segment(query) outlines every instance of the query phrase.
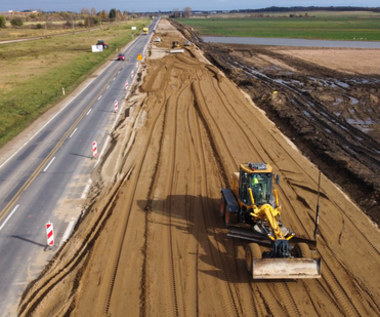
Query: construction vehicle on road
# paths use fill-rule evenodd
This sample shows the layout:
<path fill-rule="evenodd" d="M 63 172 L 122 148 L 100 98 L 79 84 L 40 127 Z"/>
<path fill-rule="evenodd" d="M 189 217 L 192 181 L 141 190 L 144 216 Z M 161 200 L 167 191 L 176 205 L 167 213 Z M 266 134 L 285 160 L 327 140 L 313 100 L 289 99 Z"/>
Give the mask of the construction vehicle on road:
<path fill-rule="evenodd" d="M 281 209 L 276 188 L 272 191 L 272 184 L 274 179 L 278 185 L 280 176 L 272 174 L 272 167 L 265 163 L 244 163 L 240 165 L 240 171 L 233 173 L 231 189 L 226 188 L 221 191 L 222 195 L 220 208 L 220 212 L 229 231 L 228 236 L 250 241 L 246 248 L 246 255 L 245 260 L 247 269 L 252 275 L 254 279 L 283 279 L 316 278 L 321 277 L 321 259 L 313 257 L 310 247 L 316 249 L 316 241 L 300 237 L 283 225 L 280 218 Z"/>
<path fill-rule="evenodd" d="M 146 27 L 144 27 L 142 33 L 144 35 L 148 35 L 149 31 L 150 30 Z"/>

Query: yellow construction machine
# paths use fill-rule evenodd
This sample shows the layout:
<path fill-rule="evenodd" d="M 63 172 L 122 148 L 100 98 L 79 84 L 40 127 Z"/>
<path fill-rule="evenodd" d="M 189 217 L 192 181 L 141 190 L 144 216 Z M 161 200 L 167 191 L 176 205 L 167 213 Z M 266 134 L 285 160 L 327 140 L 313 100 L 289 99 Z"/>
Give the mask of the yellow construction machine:
<path fill-rule="evenodd" d="M 281 209 L 276 188 L 272 190 L 273 179 L 278 185 L 280 176 L 272 174 L 272 167 L 265 163 L 242 163 L 240 167 L 240 171 L 233 174 L 231 189 L 222 189 L 220 212 L 229 230 L 228 236 L 243 239 L 250 241 L 246 248 L 246 268 L 252 275 L 254 279 L 283 279 L 316 278 L 321 277 L 321 259 L 312 255 L 312 248 L 316 249 L 316 241 L 300 237 L 283 225 L 280 218 Z"/>

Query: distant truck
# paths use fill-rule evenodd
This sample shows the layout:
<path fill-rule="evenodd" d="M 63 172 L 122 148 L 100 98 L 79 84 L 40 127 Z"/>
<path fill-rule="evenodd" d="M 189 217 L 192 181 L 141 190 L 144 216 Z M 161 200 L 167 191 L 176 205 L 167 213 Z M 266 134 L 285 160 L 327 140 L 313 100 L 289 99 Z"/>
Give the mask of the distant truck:
<path fill-rule="evenodd" d="M 149 31 L 150 30 L 146 27 L 144 27 L 143 30 L 142 34 L 147 35 Z"/>
<path fill-rule="evenodd" d="M 107 49 L 108 47 L 108 43 L 107 43 L 103 40 L 98 40 L 97 45 L 102 45 L 104 49 Z"/>

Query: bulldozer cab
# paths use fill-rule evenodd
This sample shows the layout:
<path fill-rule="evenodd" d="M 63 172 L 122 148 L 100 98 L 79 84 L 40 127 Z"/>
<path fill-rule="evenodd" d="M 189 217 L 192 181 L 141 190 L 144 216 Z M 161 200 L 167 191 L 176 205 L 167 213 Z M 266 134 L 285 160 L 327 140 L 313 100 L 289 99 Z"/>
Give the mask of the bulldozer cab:
<path fill-rule="evenodd" d="M 272 185 L 272 173 L 266 164 L 258 165 L 253 166 L 253 163 L 249 163 L 245 166 L 243 163 L 240 171 L 240 175 L 239 198 L 244 204 L 248 205 L 252 205 L 252 204 L 248 188 L 251 188 L 254 200 L 254 204 L 258 206 L 271 203 Z"/>

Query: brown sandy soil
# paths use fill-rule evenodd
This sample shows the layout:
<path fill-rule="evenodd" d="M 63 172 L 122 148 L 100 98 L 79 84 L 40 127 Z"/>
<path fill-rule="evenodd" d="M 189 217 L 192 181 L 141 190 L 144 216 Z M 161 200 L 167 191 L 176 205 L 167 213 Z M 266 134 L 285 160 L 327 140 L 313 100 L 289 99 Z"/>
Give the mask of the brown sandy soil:
<path fill-rule="evenodd" d="M 318 171 L 235 84 L 228 79 L 214 66 L 207 63 L 195 46 L 186 49 L 184 54 L 160 56 L 169 49 L 172 39 L 180 39 L 166 21 L 161 21 L 157 31 L 164 42 L 152 47 L 138 91 L 128 101 L 130 107 L 113 134 L 114 140 L 105 160 L 94 177 L 99 179 L 85 214 L 75 233 L 37 280 L 25 292 L 19 308 L 19 316 L 282 316 L 375 316 L 380 314 L 380 259 L 379 230 L 353 202 L 326 177 L 322 177 L 320 233 L 318 251 L 323 260 L 322 278 L 314 280 L 254 282 L 245 269 L 244 256 L 244 242 L 228 238 L 218 211 L 221 188 L 229 186 L 229 175 L 237 169 L 238 163 L 250 161 L 270 162 L 282 180 L 278 188 L 283 211 L 283 222 L 299 234 L 309 237 L 314 229 L 313 221 Z"/>

